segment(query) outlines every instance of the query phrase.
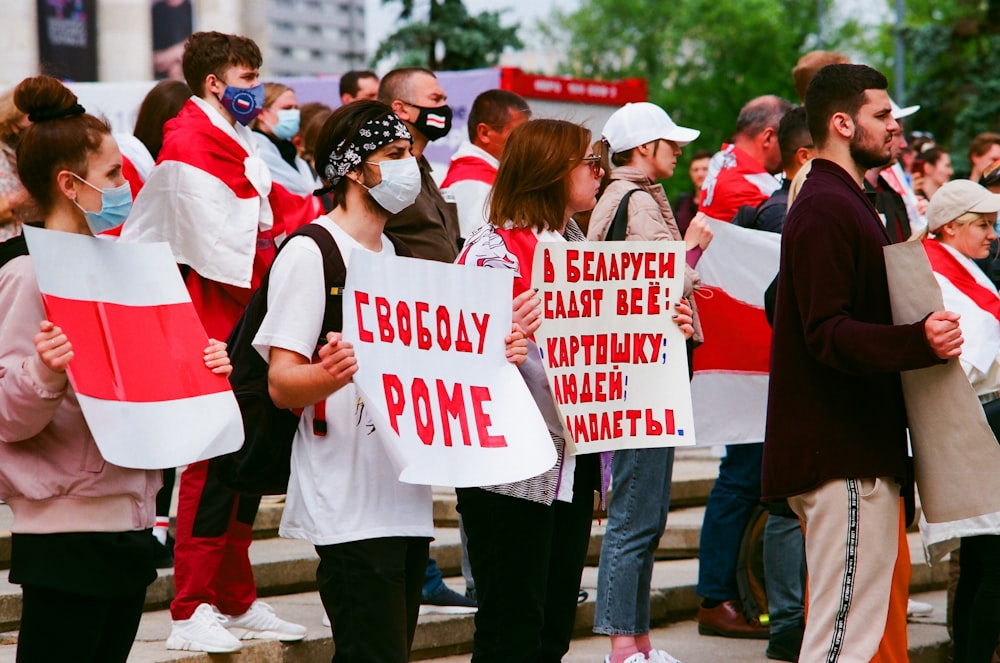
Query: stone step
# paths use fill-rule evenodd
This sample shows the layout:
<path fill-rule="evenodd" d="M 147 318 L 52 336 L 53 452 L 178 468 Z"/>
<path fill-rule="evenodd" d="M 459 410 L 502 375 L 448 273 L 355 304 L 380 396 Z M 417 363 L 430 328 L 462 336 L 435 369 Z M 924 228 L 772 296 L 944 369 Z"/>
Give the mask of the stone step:
<path fill-rule="evenodd" d="M 308 626 L 309 633 L 303 642 L 289 645 L 273 642 L 247 642 L 239 653 L 228 655 L 211 655 L 187 652 L 173 652 L 165 650 L 165 639 L 171 627 L 168 611 L 148 612 L 143 617 L 129 661 L 133 663 L 158 663 L 167 661 L 253 663 L 263 662 L 316 663 L 329 661 L 332 650 L 330 631 L 321 625 L 322 607 L 317 593 L 309 592 L 268 598 L 269 602 L 282 617 Z M 655 628 L 652 633 L 654 643 L 687 663 L 725 661 L 746 663 L 766 661 L 763 642 L 699 636 L 693 618 L 698 602 L 693 590 L 698 568 L 693 560 L 657 562 L 654 572 L 654 591 L 651 598 L 651 618 Z M 421 615 L 415 638 L 411 660 L 428 660 L 432 663 L 465 663 L 471 648 L 474 624 L 472 615 Z M 934 612 L 929 616 L 912 620 L 909 629 L 910 661 L 914 663 L 946 663 L 948 638 L 945 626 L 945 591 L 940 590 L 914 594 L 913 598 L 933 604 Z M 576 621 L 576 636 L 564 663 L 591 663 L 601 660 L 607 652 L 607 637 L 594 637 L 590 629 L 593 623 L 596 569 L 586 569 L 582 584 L 590 593 L 589 600 L 579 606 Z M 0 644 L 0 663 L 14 663 L 14 646 Z M 16 642 L 16 633 L 0 634 L 0 643 Z"/>

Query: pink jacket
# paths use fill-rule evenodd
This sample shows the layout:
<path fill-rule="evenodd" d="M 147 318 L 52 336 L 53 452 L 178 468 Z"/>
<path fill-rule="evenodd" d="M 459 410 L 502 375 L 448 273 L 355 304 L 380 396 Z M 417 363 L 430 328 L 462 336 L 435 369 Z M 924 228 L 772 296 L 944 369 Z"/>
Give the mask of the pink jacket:
<path fill-rule="evenodd" d="M 141 530 L 152 526 L 155 515 L 155 495 L 161 484 L 161 472 L 121 468 L 105 462 L 82 415 L 78 401 L 65 375 L 51 372 L 37 354 L 33 339 L 45 316 L 32 262 L 29 255 L 13 259 L 0 270 L 0 391 L 0 497 L 10 505 L 14 515 L 12 531 L 19 533 L 97 532 Z"/>

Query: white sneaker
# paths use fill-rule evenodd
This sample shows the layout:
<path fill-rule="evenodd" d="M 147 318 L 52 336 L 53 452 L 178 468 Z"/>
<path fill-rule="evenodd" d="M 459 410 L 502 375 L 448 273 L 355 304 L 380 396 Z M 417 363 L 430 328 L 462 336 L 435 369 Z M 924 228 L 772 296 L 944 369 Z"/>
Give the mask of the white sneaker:
<path fill-rule="evenodd" d="M 653 649 L 651 650 L 647 659 L 645 659 L 651 663 L 681 663 L 680 661 L 664 650 Z"/>
<path fill-rule="evenodd" d="M 196 651 L 212 653 L 237 652 L 241 647 L 239 640 L 226 630 L 225 625 L 228 620 L 213 606 L 207 603 L 201 603 L 189 619 L 172 621 L 171 633 L 166 642 L 166 649 Z"/>
<path fill-rule="evenodd" d="M 646 659 L 644 655 L 640 652 L 633 655 L 626 659 L 624 663 L 646 663 Z M 611 659 L 611 655 L 607 655 L 605 659 L 605 663 L 610 663 Z"/>
<path fill-rule="evenodd" d="M 258 639 L 278 640 L 284 642 L 290 642 L 302 640 L 307 635 L 307 627 L 285 621 L 277 617 L 270 605 L 260 600 L 255 600 L 245 614 L 238 616 L 228 616 L 226 627 L 230 633 L 241 640 Z"/>
<path fill-rule="evenodd" d="M 324 611 L 322 615 L 321 622 L 323 626 L 327 627 L 331 627 L 331 622 L 328 615 Z"/>
<path fill-rule="evenodd" d="M 932 614 L 933 610 L 933 604 L 912 600 L 914 599 L 908 599 L 907 610 L 907 616 L 926 616 Z"/>

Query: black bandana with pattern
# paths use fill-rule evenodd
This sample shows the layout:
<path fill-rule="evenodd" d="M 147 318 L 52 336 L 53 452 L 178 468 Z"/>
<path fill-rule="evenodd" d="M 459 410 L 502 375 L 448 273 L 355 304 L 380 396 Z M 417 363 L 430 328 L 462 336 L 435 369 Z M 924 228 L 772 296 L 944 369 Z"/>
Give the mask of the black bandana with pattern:
<path fill-rule="evenodd" d="M 341 141 L 331 153 L 321 172 L 328 185 L 327 189 L 332 189 L 347 173 L 356 168 L 370 155 L 378 149 L 399 139 L 412 140 L 412 136 L 401 119 L 391 112 L 366 122 L 351 142 Z"/>

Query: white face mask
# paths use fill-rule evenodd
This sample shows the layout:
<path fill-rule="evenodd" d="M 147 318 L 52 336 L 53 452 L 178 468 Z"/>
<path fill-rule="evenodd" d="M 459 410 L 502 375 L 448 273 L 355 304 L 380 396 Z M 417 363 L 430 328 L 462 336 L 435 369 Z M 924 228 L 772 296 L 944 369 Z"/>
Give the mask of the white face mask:
<path fill-rule="evenodd" d="M 376 163 L 365 162 L 379 167 L 381 175 L 381 182 L 374 187 L 366 188 L 372 197 L 380 206 L 391 214 L 396 214 L 414 203 L 421 191 L 421 174 L 415 157 L 411 156 L 402 159 L 381 161 Z"/>

